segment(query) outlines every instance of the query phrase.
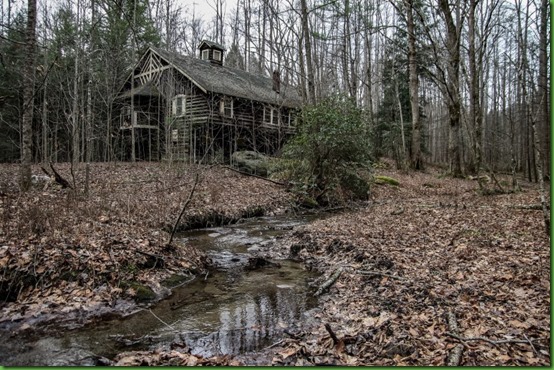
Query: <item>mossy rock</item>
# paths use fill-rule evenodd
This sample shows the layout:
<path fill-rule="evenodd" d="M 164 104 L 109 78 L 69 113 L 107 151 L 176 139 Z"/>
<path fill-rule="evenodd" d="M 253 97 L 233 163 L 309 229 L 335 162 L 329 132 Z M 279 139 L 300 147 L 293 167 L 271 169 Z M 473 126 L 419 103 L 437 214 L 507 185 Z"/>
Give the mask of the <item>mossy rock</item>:
<path fill-rule="evenodd" d="M 309 209 L 315 208 L 319 207 L 319 203 L 314 199 L 308 196 L 302 196 L 298 201 L 298 205 L 301 207 Z"/>
<path fill-rule="evenodd" d="M 369 195 L 370 190 L 370 186 L 368 182 L 361 176 L 357 173 L 352 171 L 347 171 L 342 173 L 340 179 L 340 184 L 342 188 L 348 191 L 351 195 L 353 199 L 358 200 L 367 200 Z"/>
<path fill-rule="evenodd" d="M 132 288 L 135 292 L 134 298 L 136 302 L 143 302 L 155 300 L 157 297 L 156 293 L 149 287 L 145 285 L 138 282 L 127 282 L 123 284 L 126 288 Z"/>
<path fill-rule="evenodd" d="M 232 162 L 234 166 L 243 171 L 248 173 L 255 174 L 261 176 L 267 176 L 270 165 L 270 158 L 262 154 L 252 151 L 237 151 L 232 154 Z"/>
<path fill-rule="evenodd" d="M 399 181 L 391 177 L 385 176 L 375 176 L 374 179 L 374 183 L 380 185 L 384 185 L 386 184 L 394 186 L 399 186 Z"/>

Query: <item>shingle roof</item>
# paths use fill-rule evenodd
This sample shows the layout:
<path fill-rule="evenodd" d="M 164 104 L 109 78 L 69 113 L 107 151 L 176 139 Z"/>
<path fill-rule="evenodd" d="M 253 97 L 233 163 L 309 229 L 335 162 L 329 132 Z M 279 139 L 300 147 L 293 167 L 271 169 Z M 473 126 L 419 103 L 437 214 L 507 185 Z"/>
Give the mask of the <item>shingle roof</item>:
<path fill-rule="evenodd" d="M 192 57 L 185 56 L 154 47 L 149 48 L 170 63 L 201 89 L 206 92 L 210 92 L 283 106 L 294 107 L 299 107 L 301 104 L 301 98 L 293 87 L 284 85 L 282 82 L 280 88 L 280 93 L 276 93 L 272 88 L 274 83 L 271 78 L 257 75 L 244 71 L 238 69 L 215 65 L 207 61 Z"/>
<path fill-rule="evenodd" d="M 199 49 L 201 49 L 204 43 L 207 47 L 211 48 L 215 48 L 223 51 L 226 50 L 224 46 L 215 42 L 207 40 L 202 40 L 199 46 Z"/>

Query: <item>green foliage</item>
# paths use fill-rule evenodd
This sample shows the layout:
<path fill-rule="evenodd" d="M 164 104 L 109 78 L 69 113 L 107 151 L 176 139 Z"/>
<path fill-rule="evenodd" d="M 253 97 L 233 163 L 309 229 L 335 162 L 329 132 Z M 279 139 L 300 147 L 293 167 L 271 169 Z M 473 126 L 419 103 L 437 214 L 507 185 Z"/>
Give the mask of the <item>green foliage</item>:
<path fill-rule="evenodd" d="M 326 100 L 316 105 L 305 107 L 300 116 L 296 134 L 283 150 L 283 159 L 279 164 L 280 174 L 292 183 L 296 191 L 305 198 L 310 198 L 321 204 L 339 201 L 348 198 L 367 198 L 367 189 L 360 185 L 364 180 L 359 176 L 359 172 L 368 171 L 370 160 L 370 147 L 368 137 L 367 128 L 362 117 L 362 113 L 350 98 L 338 96 Z"/>

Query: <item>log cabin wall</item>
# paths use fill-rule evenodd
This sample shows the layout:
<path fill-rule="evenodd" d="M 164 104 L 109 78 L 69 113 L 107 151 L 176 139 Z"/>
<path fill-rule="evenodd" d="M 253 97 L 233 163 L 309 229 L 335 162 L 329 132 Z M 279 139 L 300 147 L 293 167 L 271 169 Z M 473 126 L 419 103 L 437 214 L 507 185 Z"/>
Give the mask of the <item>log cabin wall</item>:
<path fill-rule="evenodd" d="M 184 61 L 195 65 L 199 62 L 165 52 L 159 55 L 153 50 L 149 50 L 136 67 L 134 78 L 130 78 L 126 84 L 127 94 L 132 90 L 138 94 L 157 94 L 134 100 L 134 109 L 151 114 L 157 114 L 158 139 L 158 158 L 170 161 L 203 162 L 228 162 L 235 150 L 252 150 L 269 154 L 277 153 L 288 136 L 294 132 L 294 115 L 297 109 L 293 107 L 267 103 L 247 98 L 228 95 L 210 91 L 190 79 L 183 73 Z M 243 81 L 245 72 L 233 70 L 213 70 L 220 73 L 241 73 Z M 168 60 L 163 56 L 179 58 L 180 65 Z M 280 98 L 279 93 L 269 91 L 270 95 Z M 130 79 L 135 81 L 134 89 L 130 89 Z M 206 64 L 203 60 L 198 68 L 206 68 Z M 210 68 L 225 68 L 213 64 Z"/>

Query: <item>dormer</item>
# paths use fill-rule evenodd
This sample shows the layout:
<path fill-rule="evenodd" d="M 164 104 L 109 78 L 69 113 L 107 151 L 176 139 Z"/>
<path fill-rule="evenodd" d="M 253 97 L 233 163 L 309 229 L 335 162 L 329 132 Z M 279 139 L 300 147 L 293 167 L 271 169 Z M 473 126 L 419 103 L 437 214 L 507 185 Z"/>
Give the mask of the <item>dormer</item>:
<path fill-rule="evenodd" d="M 199 46 L 200 54 L 200 58 L 202 59 L 221 66 L 223 65 L 223 56 L 225 49 L 223 46 L 217 43 L 205 40 L 203 40 Z"/>

